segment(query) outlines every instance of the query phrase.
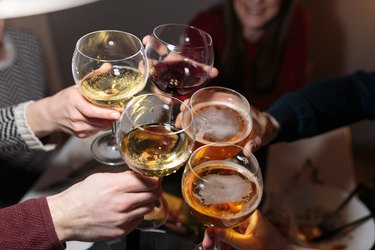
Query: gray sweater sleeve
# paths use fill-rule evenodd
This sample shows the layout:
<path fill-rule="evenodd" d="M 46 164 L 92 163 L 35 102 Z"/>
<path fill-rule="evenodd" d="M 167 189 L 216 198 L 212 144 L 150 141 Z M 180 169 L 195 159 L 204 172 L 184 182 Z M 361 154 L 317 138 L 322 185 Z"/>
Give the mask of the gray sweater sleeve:
<path fill-rule="evenodd" d="M 49 144 L 45 145 L 36 137 L 30 128 L 28 124 L 25 116 L 25 112 L 27 107 L 31 102 L 26 102 L 20 104 L 16 106 L 12 106 L 0 109 L 0 133 L 1 137 L 0 144 L 0 154 L 6 154 L 20 152 L 24 152 L 40 150 L 47 151 L 54 149 L 54 145 Z"/>
<path fill-rule="evenodd" d="M 52 150 L 55 148 L 55 144 L 46 144 L 44 145 L 35 135 L 31 129 L 27 122 L 26 115 L 26 110 L 28 106 L 33 101 L 29 101 L 29 102 L 22 103 L 16 106 L 14 110 L 16 127 L 19 135 L 22 139 L 27 145 L 29 149 L 34 150 L 40 150 L 47 151 Z"/>

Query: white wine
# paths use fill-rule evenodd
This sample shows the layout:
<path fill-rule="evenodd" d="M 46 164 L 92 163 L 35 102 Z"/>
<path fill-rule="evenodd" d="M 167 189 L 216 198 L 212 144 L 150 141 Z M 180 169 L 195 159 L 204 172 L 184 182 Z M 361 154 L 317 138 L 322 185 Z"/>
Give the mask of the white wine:
<path fill-rule="evenodd" d="M 191 153 L 194 141 L 186 133 L 181 131 L 173 126 L 168 124 L 148 124 L 134 129 L 123 135 L 120 139 L 120 151 L 125 162 L 135 171 L 148 176 L 165 176 L 175 172 L 177 170 L 187 161 Z"/>
<path fill-rule="evenodd" d="M 182 182 L 182 192 L 185 200 L 192 214 L 202 223 L 208 226 L 212 226 L 224 228 L 236 226 L 248 217 L 255 210 L 259 203 L 261 198 L 261 192 L 257 178 L 246 168 L 234 162 L 218 160 L 204 162 L 196 166 L 191 171 L 185 170 Z"/>
<path fill-rule="evenodd" d="M 248 112 L 230 103 L 222 101 L 214 101 L 210 102 L 206 102 L 195 105 L 193 109 L 193 118 L 196 124 L 195 129 L 196 129 L 195 138 L 195 144 L 194 149 L 204 145 L 215 142 L 220 143 L 229 143 L 242 146 L 246 143 L 246 139 L 249 135 L 252 129 L 252 120 Z M 218 151 L 226 150 L 226 148 L 218 146 Z"/>
<path fill-rule="evenodd" d="M 141 72 L 134 68 L 128 67 L 114 67 L 110 70 L 112 71 L 99 75 L 95 75 L 89 78 L 83 80 L 79 86 L 82 94 L 91 102 L 100 106 L 122 110 L 128 99 L 139 92 L 142 91 L 145 86 L 145 76 Z"/>

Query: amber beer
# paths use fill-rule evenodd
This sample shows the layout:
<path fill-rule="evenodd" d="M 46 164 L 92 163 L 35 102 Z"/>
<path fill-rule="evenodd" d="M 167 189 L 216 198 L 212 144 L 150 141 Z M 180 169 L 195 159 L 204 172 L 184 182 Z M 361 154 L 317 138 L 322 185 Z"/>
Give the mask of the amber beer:
<path fill-rule="evenodd" d="M 214 142 L 219 143 L 229 143 L 242 146 L 246 143 L 246 139 L 249 135 L 252 129 L 252 121 L 249 110 L 245 110 L 231 103 L 223 101 L 212 101 L 208 102 L 198 103 L 192 108 L 193 117 L 196 127 L 195 133 L 196 139 L 194 149 L 196 149 L 201 146 L 209 144 Z M 226 152 L 229 147 L 222 146 L 218 146 L 217 149 L 220 153 Z M 238 149 L 237 147 L 232 149 Z"/>
<path fill-rule="evenodd" d="M 199 221 L 207 226 L 212 226 L 224 228 L 233 227 L 237 225 L 249 217 L 258 205 L 261 198 L 261 189 L 257 177 L 246 168 L 234 162 L 222 160 L 214 160 L 201 163 L 193 167 L 193 170 L 189 171 L 185 170 L 184 176 L 182 180 L 182 190 L 183 196 L 191 212 Z"/>

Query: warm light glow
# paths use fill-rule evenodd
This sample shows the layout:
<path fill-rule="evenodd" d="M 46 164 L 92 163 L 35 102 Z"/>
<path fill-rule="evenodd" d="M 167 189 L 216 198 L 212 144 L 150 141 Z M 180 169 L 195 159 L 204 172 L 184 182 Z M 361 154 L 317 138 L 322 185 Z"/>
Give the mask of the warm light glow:
<path fill-rule="evenodd" d="M 56 1 L 50 0 L 0 0 L 0 19 L 13 18 L 34 15 L 40 14 L 67 9 L 99 1 L 100 0 L 60 0 Z"/>

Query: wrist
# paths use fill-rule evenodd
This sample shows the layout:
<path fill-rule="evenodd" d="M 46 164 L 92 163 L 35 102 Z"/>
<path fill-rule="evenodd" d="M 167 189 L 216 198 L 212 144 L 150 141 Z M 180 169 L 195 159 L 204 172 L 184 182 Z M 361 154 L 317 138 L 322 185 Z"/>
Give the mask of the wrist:
<path fill-rule="evenodd" d="M 26 119 L 28 124 L 35 135 L 39 138 L 41 138 L 53 132 L 54 131 L 53 124 L 54 124 L 51 119 L 50 115 L 48 112 L 49 107 L 48 106 L 48 98 L 44 98 L 30 104 L 26 109 Z"/>
<path fill-rule="evenodd" d="M 279 123 L 271 114 L 267 113 L 266 114 L 269 120 L 272 127 L 272 129 L 274 137 L 276 137 L 280 129 L 280 125 Z"/>
<path fill-rule="evenodd" d="M 47 197 L 47 201 L 51 215 L 55 230 L 56 234 L 60 241 L 64 242 L 70 239 L 70 234 L 69 225 L 66 223 L 69 223 L 70 219 L 69 217 L 69 213 L 66 212 L 66 208 L 61 200 L 61 194 L 51 196 Z"/>

